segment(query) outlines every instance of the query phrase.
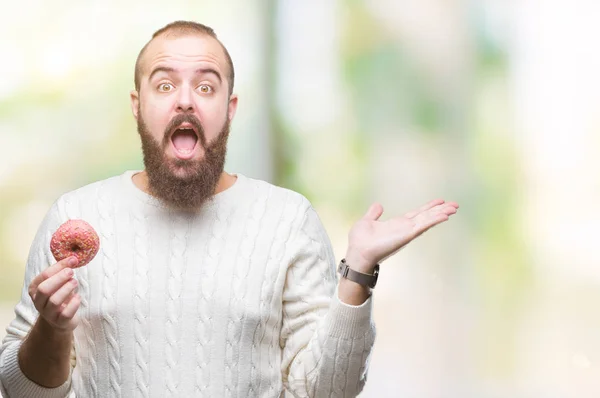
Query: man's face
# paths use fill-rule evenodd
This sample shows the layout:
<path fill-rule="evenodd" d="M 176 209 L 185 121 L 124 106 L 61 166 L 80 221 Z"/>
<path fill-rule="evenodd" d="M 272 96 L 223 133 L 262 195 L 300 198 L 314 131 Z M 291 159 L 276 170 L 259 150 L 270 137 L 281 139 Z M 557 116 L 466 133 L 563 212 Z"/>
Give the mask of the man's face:
<path fill-rule="evenodd" d="M 143 56 L 139 92 L 131 92 L 132 107 L 142 141 L 144 160 L 152 193 L 178 207 L 195 207 L 212 194 L 222 172 L 230 123 L 237 107 L 237 97 L 229 95 L 227 76 L 229 72 L 225 55 L 219 43 L 209 36 L 187 35 L 173 38 L 159 37 L 151 42 Z"/>

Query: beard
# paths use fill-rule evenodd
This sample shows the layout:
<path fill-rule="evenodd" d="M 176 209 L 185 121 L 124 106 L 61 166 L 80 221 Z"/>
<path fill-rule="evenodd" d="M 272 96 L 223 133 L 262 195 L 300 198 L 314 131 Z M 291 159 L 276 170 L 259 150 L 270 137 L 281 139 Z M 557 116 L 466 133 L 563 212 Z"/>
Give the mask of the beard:
<path fill-rule="evenodd" d="M 148 177 L 150 194 L 156 197 L 168 206 L 177 210 L 190 211 L 196 211 L 214 196 L 215 190 L 224 169 L 230 125 L 229 119 L 226 119 L 218 136 L 214 138 L 212 142 L 207 143 L 203 128 L 199 121 L 195 116 L 187 114 L 180 114 L 173 118 L 165 130 L 162 143 L 157 142 L 150 133 L 138 109 L 139 116 L 137 126 L 141 139 L 144 163 Z M 192 124 L 198 133 L 198 144 L 205 150 L 202 159 L 171 159 L 167 157 L 166 150 L 171 143 L 171 133 L 175 127 L 185 122 Z"/>

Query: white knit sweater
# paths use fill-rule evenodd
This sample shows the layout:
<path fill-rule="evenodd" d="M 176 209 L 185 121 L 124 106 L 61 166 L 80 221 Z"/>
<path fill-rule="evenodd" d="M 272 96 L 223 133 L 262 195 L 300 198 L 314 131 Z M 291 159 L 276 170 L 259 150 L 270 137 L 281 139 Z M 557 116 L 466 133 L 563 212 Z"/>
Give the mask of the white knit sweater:
<path fill-rule="evenodd" d="M 300 397 L 354 397 L 363 389 L 375 336 L 371 297 L 361 306 L 346 305 L 338 299 L 336 288 L 335 260 L 328 237 L 315 211 L 302 195 L 240 174 L 232 187 L 216 195 L 200 214 L 192 217 L 170 211 L 154 198 L 135 187 L 131 178 L 135 172 L 129 171 L 121 175 L 88 185 L 60 197 L 48 212 L 33 242 L 27 264 L 22 296 L 0 350 L 0 377 L 3 396 L 12 398 L 57 397 L 277 397 L 289 394 Z M 74 366 L 69 380 L 62 386 L 51 389 L 42 387 L 27 379 L 18 367 L 17 354 L 22 340 L 36 320 L 37 313 L 26 290 L 33 277 L 55 262 L 49 250 L 50 235 L 67 219 L 84 219 L 94 227 L 100 236 L 100 252 L 90 264 L 76 270 L 82 302 L 79 312 L 81 321 L 74 333 Z"/>

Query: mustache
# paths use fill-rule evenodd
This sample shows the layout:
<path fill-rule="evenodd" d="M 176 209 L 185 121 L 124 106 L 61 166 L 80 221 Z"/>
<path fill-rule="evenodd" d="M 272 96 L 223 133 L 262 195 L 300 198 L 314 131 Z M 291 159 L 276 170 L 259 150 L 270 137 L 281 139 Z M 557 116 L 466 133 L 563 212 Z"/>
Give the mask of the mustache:
<path fill-rule="evenodd" d="M 171 134 L 175 128 L 183 123 L 188 123 L 192 125 L 197 133 L 200 142 L 202 147 L 206 148 L 206 140 L 204 130 L 199 120 L 196 116 L 189 114 L 179 114 L 172 119 L 167 126 L 164 133 L 163 144 L 168 145 L 171 135 Z"/>

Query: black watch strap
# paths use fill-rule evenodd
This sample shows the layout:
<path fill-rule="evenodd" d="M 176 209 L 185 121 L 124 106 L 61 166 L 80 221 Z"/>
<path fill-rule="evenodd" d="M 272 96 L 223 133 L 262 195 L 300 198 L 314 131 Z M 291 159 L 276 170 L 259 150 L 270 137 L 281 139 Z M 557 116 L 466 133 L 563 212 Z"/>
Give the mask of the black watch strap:
<path fill-rule="evenodd" d="M 375 287 L 377 282 L 379 271 L 379 263 L 375 266 L 373 274 L 367 274 L 356 271 L 351 269 L 346 262 L 345 259 L 342 259 L 339 264 L 338 269 L 338 273 L 340 273 L 342 277 L 348 279 L 357 283 L 361 285 L 366 286 L 373 288 Z"/>

